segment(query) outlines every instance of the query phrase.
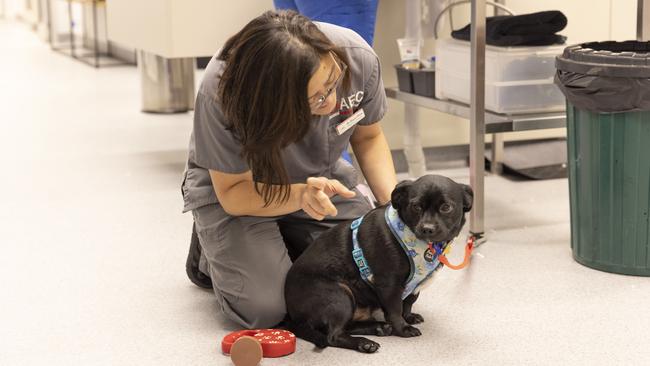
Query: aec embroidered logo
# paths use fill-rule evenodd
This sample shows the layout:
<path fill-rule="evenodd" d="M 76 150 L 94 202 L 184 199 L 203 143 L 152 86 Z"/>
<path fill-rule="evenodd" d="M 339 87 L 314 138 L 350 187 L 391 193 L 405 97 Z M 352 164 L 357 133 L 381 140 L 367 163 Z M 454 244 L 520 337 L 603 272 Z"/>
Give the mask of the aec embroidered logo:
<path fill-rule="evenodd" d="M 363 99 L 364 95 L 364 91 L 358 91 L 346 97 L 341 98 L 339 106 L 339 111 L 340 115 L 350 115 L 354 113 L 354 108 L 358 107 Z"/>

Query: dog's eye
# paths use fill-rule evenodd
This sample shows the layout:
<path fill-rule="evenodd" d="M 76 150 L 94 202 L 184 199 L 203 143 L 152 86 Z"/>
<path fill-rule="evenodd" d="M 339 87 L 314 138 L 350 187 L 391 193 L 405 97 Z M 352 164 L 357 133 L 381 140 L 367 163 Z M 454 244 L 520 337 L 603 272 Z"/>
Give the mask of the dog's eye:
<path fill-rule="evenodd" d="M 415 204 L 417 205 L 413 205 L 413 209 L 414 211 L 419 213 L 420 212 L 422 211 L 422 206 Z"/>
<path fill-rule="evenodd" d="M 453 210 L 453 206 L 447 203 L 443 203 L 440 207 L 439 209 L 441 213 L 449 213 Z"/>

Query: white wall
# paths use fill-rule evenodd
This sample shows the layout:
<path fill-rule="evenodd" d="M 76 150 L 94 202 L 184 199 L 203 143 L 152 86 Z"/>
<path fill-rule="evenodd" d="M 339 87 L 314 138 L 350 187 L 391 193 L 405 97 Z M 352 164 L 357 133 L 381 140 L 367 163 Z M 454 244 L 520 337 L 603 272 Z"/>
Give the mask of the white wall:
<path fill-rule="evenodd" d="M 616 40 L 621 41 L 625 40 L 636 39 L 636 24 L 637 4 L 637 0 L 612 0 L 610 3 L 611 14 L 610 18 L 611 30 L 610 38 Z"/>
<path fill-rule="evenodd" d="M 25 5 L 23 0 L 0 0 L 0 11 L 2 11 L 2 15 L 6 18 L 11 19 L 17 17 L 23 10 Z"/>
<path fill-rule="evenodd" d="M 519 14 L 548 10 L 560 10 L 568 17 L 568 26 L 560 33 L 568 36 L 568 43 L 614 39 L 619 40 L 634 39 L 636 34 L 636 0 L 547 0 L 543 1 L 515 0 L 506 0 L 506 5 Z M 379 5 L 374 47 L 382 62 L 382 74 L 385 86 L 396 86 L 397 82 L 393 65 L 399 62 L 399 55 L 395 39 L 403 36 L 405 27 L 404 20 L 405 16 L 404 1 L 379 0 Z M 420 118 L 423 146 L 443 146 L 469 143 L 469 122 L 464 119 L 433 111 L 420 109 Z M 392 149 L 402 148 L 403 124 L 404 109 L 403 103 L 389 99 L 389 111 L 382 124 Z M 564 136 L 565 129 L 554 129 L 528 132 L 505 134 L 507 140 Z M 457 7 L 454 13 L 454 24 L 457 29 L 463 26 L 469 21 L 470 7 L 466 5 Z M 427 49 L 432 49 L 436 41 L 428 38 L 425 42 Z M 449 34 L 449 28 L 443 28 L 441 34 Z"/>
<path fill-rule="evenodd" d="M 18 19 L 30 25 L 38 34 L 42 40 L 47 41 L 49 33 L 47 29 L 47 0 L 0 0 L 0 18 L 13 19 Z"/>
<path fill-rule="evenodd" d="M 0 0 L 0 16 L 10 19 L 19 19 L 35 28 L 42 19 L 40 0 Z"/>
<path fill-rule="evenodd" d="M 25 0 L 24 8 L 21 17 L 24 21 L 28 23 L 34 27 L 38 24 L 39 18 L 39 5 L 37 0 Z"/>

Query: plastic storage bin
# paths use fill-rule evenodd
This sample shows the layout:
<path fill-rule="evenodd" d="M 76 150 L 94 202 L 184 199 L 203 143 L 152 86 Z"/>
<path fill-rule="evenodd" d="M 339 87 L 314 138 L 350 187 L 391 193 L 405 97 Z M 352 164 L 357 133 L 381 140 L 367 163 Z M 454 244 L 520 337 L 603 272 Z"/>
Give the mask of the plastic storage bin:
<path fill-rule="evenodd" d="M 400 65 L 394 65 L 397 73 L 398 82 L 398 86 L 399 90 L 405 92 L 410 93 L 414 93 L 413 81 L 412 76 L 410 70 L 405 68 Z"/>
<path fill-rule="evenodd" d="M 399 65 L 395 65 L 398 81 L 398 87 L 400 91 L 433 98 L 435 95 L 435 71 L 433 68 L 429 69 L 407 69 Z"/>
<path fill-rule="evenodd" d="M 435 69 L 419 69 L 417 70 L 412 70 L 413 88 L 416 95 L 434 98 L 435 94 Z"/>
<path fill-rule="evenodd" d="M 561 45 L 528 47 L 504 47 L 486 46 L 485 67 L 485 106 L 487 110 L 499 113 L 512 114 L 538 112 L 562 111 L 565 107 L 564 96 L 553 82 L 555 71 L 555 57 L 561 54 L 565 46 Z M 438 41 L 436 48 L 436 97 L 440 99 L 450 99 L 469 104 L 470 98 L 470 43 L 453 39 Z"/>

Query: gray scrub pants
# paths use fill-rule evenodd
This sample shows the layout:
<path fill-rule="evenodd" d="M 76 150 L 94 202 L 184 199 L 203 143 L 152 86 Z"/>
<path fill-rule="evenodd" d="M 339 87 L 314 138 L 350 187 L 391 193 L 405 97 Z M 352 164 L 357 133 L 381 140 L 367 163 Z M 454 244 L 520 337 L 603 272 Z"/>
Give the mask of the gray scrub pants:
<path fill-rule="evenodd" d="M 367 213 L 371 208 L 368 199 L 355 188 L 356 196 L 350 200 L 335 195 L 331 200 L 339 212 L 336 217 L 327 217 L 321 221 L 313 220 L 303 210 L 284 216 L 277 217 L 231 216 L 217 203 L 192 210 L 202 251 L 199 269 L 211 277 L 215 294 L 222 312 L 230 319 L 249 329 L 273 327 L 282 321 L 286 313 L 284 294 L 284 284 L 286 275 L 294 259 L 323 231 L 334 226 L 344 220 L 354 219 Z"/>

